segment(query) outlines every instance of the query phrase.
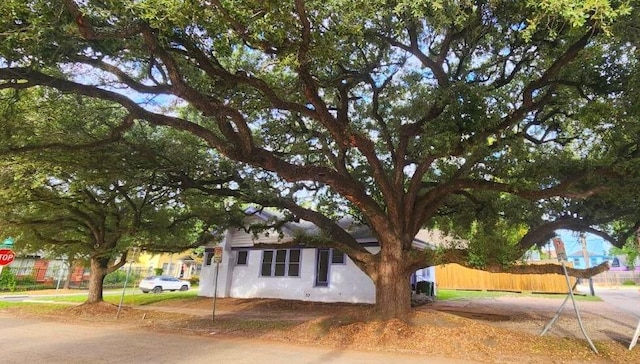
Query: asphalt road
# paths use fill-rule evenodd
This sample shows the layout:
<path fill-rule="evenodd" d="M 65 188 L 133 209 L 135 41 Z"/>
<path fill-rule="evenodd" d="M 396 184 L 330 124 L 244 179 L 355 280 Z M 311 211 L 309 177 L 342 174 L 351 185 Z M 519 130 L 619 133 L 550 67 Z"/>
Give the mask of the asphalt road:
<path fill-rule="evenodd" d="M 213 336 L 207 337 L 191 335 L 163 333 L 98 325 L 72 324 L 34 319 L 16 318 L 0 313 L 0 329 L 2 353 L 0 359 L 3 364 L 45 363 L 52 364 L 90 363 L 94 364 L 109 363 L 194 363 L 239 364 L 243 363 L 280 364 L 305 364 L 344 363 L 359 364 L 468 363 L 472 362 L 427 356 L 401 354 L 362 352 L 347 350 L 284 344 L 251 339 L 232 339 Z"/>
<path fill-rule="evenodd" d="M 6 296 L 0 296 L 0 301 L 17 302 L 21 302 L 26 300 L 30 298 L 30 296 L 26 295 L 8 295 Z"/>
<path fill-rule="evenodd" d="M 640 319 L 640 292 L 638 287 L 605 288 L 596 286 L 594 289 L 596 296 L 599 296 L 603 301 L 616 307 L 623 311 L 636 315 Z"/>

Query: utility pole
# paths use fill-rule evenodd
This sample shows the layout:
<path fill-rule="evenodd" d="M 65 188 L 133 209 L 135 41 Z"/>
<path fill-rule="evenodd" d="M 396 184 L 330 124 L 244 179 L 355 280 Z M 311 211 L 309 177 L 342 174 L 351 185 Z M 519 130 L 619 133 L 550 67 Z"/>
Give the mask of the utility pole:
<path fill-rule="evenodd" d="M 590 260 L 589 253 L 587 248 L 586 235 L 585 233 L 581 232 L 580 235 L 580 240 L 582 247 L 583 256 L 585 263 L 585 269 L 591 268 L 590 267 Z M 592 278 L 590 276 L 589 281 L 589 287 L 590 293 L 592 296 L 596 296 L 595 295 Z"/>

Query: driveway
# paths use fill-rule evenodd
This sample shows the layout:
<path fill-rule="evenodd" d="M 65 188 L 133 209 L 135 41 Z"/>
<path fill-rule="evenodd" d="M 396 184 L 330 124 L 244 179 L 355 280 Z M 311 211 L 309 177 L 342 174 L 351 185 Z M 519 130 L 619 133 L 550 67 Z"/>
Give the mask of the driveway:
<path fill-rule="evenodd" d="M 452 363 L 473 363 L 468 361 L 417 355 L 367 352 L 304 346 L 262 341 L 255 339 L 236 339 L 224 338 L 213 335 L 206 337 L 191 335 L 153 332 L 98 325 L 72 324 L 35 319 L 15 318 L 0 313 L 0 326 L 2 330 L 2 353 L 1 360 L 3 364 L 42 363 L 54 364 L 93 363 L 97 364 L 108 363 L 193 363 L 240 364 L 245 363 L 278 364 L 287 363 L 320 364 L 324 363 L 405 364 L 432 362 L 447 364 Z"/>

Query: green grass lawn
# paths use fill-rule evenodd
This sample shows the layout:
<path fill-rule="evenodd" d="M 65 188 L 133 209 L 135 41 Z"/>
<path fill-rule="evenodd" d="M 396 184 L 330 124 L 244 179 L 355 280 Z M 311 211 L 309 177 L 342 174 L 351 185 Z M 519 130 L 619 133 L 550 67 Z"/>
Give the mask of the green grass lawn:
<path fill-rule="evenodd" d="M 439 300 L 456 300 L 463 299 L 484 298 L 488 298 L 506 296 L 518 296 L 521 294 L 508 292 L 490 291 L 484 291 L 462 290 L 458 290 L 438 289 L 436 297 Z"/>
<path fill-rule="evenodd" d="M 555 299 L 563 299 L 567 296 L 563 294 L 540 294 L 493 291 L 453 290 L 439 289 L 436 299 L 443 301 L 467 299 L 476 299 L 500 297 L 535 297 Z M 146 294 L 140 292 L 136 290 L 128 290 L 125 294 L 123 301 L 123 305 L 134 306 L 139 306 L 151 304 L 164 301 L 173 300 L 189 299 L 198 297 L 197 291 L 177 292 L 166 292 L 155 294 L 150 293 Z M 68 307 L 68 305 L 59 305 L 54 302 L 62 302 L 66 303 L 70 302 L 79 303 L 86 301 L 86 293 L 81 294 L 55 297 L 49 296 L 36 297 L 31 299 L 38 301 L 48 301 L 47 304 L 51 304 L 52 310 L 62 307 Z M 24 306 L 32 310 L 31 306 L 49 306 L 42 303 L 14 302 L 6 302 L 0 301 L 0 309 L 9 307 Z M 103 299 L 108 303 L 119 304 L 121 297 L 121 291 L 107 291 Z M 582 301 L 601 301 L 600 297 L 594 296 L 575 295 L 576 299 Z"/>
<path fill-rule="evenodd" d="M 82 303 L 86 301 L 87 293 L 74 295 L 53 297 L 51 296 L 46 296 L 31 298 L 31 302 L 24 302 L 0 301 L 0 311 L 5 310 L 16 310 L 30 314 L 39 315 L 55 314 L 56 311 L 70 307 L 70 303 Z M 129 306 L 141 306 L 163 301 L 191 299 L 197 297 L 197 291 L 190 291 L 186 292 L 177 292 L 154 294 L 144 294 L 140 292 L 127 292 L 124 297 L 123 304 Z M 104 295 L 104 301 L 113 304 L 118 305 L 120 301 L 121 295 L 119 294 Z M 40 302 L 32 302 L 34 301 L 42 301 Z"/>
<path fill-rule="evenodd" d="M 123 304 L 136 306 L 145 305 L 168 300 L 181 299 L 197 297 L 197 291 L 177 292 L 166 292 L 155 294 L 150 293 L 146 294 L 138 292 L 130 292 L 126 292 L 123 300 Z M 86 301 L 87 295 L 85 294 L 78 294 L 78 295 L 51 297 L 39 297 L 33 300 L 64 302 L 74 302 L 81 303 Z M 104 295 L 104 301 L 113 304 L 119 304 L 121 298 L 121 294 L 111 294 L 109 295 Z"/>
<path fill-rule="evenodd" d="M 483 291 L 461 290 L 455 290 L 439 289 L 436 298 L 439 300 L 456 300 L 465 299 L 502 297 L 506 296 L 511 297 L 533 297 L 557 299 L 564 299 L 567 294 L 544 294 L 522 293 L 498 291 Z M 576 300 L 583 301 L 601 301 L 601 299 L 597 296 L 575 295 Z"/>
<path fill-rule="evenodd" d="M 0 310 L 4 309 L 17 308 L 22 311 L 27 312 L 33 314 L 45 314 L 53 312 L 65 308 L 70 306 L 64 303 L 60 304 L 52 303 L 40 304 L 42 303 L 24 302 L 12 302 L 0 301 Z"/>

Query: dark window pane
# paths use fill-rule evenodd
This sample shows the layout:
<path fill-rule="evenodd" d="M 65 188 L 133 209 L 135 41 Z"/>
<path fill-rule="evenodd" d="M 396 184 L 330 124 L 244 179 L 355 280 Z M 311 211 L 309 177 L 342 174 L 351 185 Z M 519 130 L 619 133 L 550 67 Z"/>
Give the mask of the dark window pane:
<path fill-rule="evenodd" d="M 285 264 L 283 263 L 276 263 L 275 268 L 275 273 L 274 275 L 278 277 L 285 276 Z"/>
<path fill-rule="evenodd" d="M 277 250 L 276 253 L 276 262 L 279 263 L 285 263 L 286 261 L 286 257 L 287 251 L 285 250 Z"/>
<path fill-rule="evenodd" d="M 292 263 L 299 263 L 300 261 L 300 250 L 298 249 L 293 249 L 291 250 L 290 251 L 290 255 L 289 262 Z"/>
<path fill-rule="evenodd" d="M 316 273 L 316 285 L 323 286 L 328 285 L 328 273 L 329 253 L 329 249 L 320 249 L 318 251 Z"/>
<path fill-rule="evenodd" d="M 248 252 L 247 250 L 241 250 L 237 252 L 238 256 L 237 257 L 237 265 L 245 265 L 247 264 Z"/>
<path fill-rule="evenodd" d="M 261 271 L 261 275 L 264 276 L 270 276 L 272 275 L 271 271 L 273 256 L 274 251 L 264 251 L 263 253 L 263 257 Z"/>
<path fill-rule="evenodd" d="M 261 269 L 261 275 L 264 276 L 271 276 L 271 264 L 269 263 L 263 263 Z"/>
<path fill-rule="evenodd" d="M 273 251 L 268 250 L 263 252 L 263 263 L 267 263 L 271 264 L 271 263 L 273 259 Z"/>
<path fill-rule="evenodd" d="M 344 264 L 345 262 L 345 254 L 342 252 L 338 250 L 333 249 L 332 252 L 332 264 Z"/>
<path fill-rule="evenodd" d="M 289 276 L 294 277 L 298 277 L 299 275 L 299 263 L 293 263 L 289 265 L 288 277 Z"/>
<path fill-rule="evenodd" d="M 210 266 L 212 262 L 213 254 L 212 252 L 206 252 L 205 255 L 205 264 L 206 266 Z"/>

